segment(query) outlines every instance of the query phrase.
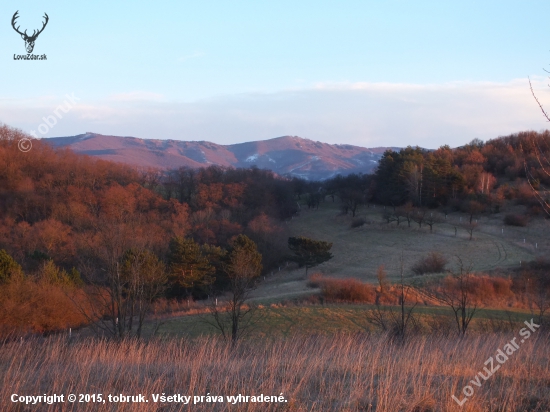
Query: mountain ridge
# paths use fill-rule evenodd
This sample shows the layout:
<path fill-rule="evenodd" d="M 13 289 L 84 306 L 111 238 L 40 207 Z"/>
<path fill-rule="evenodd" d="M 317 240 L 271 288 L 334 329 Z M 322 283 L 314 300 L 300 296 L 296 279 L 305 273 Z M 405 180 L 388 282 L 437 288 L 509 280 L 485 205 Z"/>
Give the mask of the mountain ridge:
<path fill-rule="evenodd" d="M 41 139 L 55 148 L 68 148 L 78 153 L 147 168 L 175 169 L 181 167 L 199 168 L 214 165 L 226 167 L 247 167 L 256 166 L 263 169 L 269 169 L 281 175 L 295 176 L 311 180 L 323 180 L 339 174 L 361 173 L 371 173 L 376 169 L 378 162 L 385 150 L 399 148 L 389 147 L 368 148 L 345 144 L 329 144 L 294 136 L 281 136 L 270 139 L 225 145 L 204 141 L 145 139 L 128 136 L 114 136 L 88 132 L 79 135 Z"/>

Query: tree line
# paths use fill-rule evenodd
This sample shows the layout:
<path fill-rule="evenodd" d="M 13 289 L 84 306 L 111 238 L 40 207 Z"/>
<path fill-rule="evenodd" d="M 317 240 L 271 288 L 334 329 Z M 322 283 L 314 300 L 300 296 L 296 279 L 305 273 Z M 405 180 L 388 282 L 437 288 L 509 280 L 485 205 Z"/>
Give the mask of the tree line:
<path fill-rule="evenodd" d="M 484 142 L 476 138 L 466 145 L 453 149 L 446 145 L 434 150 L 417 147 L 407 147 L 397 151 L 389 150 L 384 153 L 374 174 L 360 174 L 339 175 L 321 182 L 309 182 L 295 177 L 292 182 L 295 194 L 309 209 L 317 209 L 322 201 L 339 201 L 343 213 L 355 217 L 359 208 L 380 205 L 390 207 L 394 212 L 398 207 L 421 210 L 438 209 L 446 215 L 450 210 L 457 210 L 474 215 L 483 211 L 498 212 L 507 200 L 514 200 L 526 206 L 529 214 L 540 214 L 546 211 L 549 203 L 549 194 L 546 188 L 550 183 L 550 175 L 545 165 L 550 157 L 550 132 L 522 132 Z M 410 223 L 405 211 L 406 220 Z"/>

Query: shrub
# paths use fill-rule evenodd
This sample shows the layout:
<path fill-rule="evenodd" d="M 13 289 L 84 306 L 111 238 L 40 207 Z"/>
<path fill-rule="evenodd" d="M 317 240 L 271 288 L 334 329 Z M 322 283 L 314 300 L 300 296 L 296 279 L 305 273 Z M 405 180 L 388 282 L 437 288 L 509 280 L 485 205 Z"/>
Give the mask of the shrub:
<path fill-rule="evenodd" d="M 66 329 L 70 327 L 76 327 L 86 324 L 92 316 L 92 312 L 89 306 L 90 302 L 82 289 L 52 283 L 45 279 L 38 280 L 27 278 L 11 281 L 0 288 L 0 339 L 16 335 L 20 336 L 29 333 L 47 333 Z"/>
<path fill-rule="evenodd" d="M 323 281 L 323 277 L 322 274 L 318 273 L 311 274 L 308 278 L 307 286 L 312 288 L 316 288 L 320 287 Z"/>
<path fill-rule="evenodd" d="M 528 220 L 526 216 L 524 216 L 516 214 L 507 214 L 504 218 L 504 224 L 511 226 L 514 226 L 523 227 L 527 226 Z"/>
<path fill-rule="evenodd" d="M 352 220 L 351 224 L 351 228 L 355 228 L 363 226 L 366 222 L 367 221 L 363 218 L 356 218 Z"/>
<path fill-rule="evenodd" d="M 444 278 L 441 284 L 441 290 L 448 294 L 456 296 L 460 296 L 462 286 L 468 294 L 470 303 L 480 306 L 489 305 L 497 307 L 508 307 L 517 303 L 517 297 L 513 290 L 513 282 L 511 278 L 506 278 L 499 276 L 491 276 L 480 274 L 464 276 L 462 285 L 460 284 L 459 279 L 454 276 L 448 276 Z"/>
<path fill-rule="evenodd" d="M 374 285 L 362 282 L 355 279 L 343 279 L 325 278 L 321 280 L 321 294 L 327 301 L 348 302 L 353 302 L 374 303 L 376 299 L 376 289 Z"/>
<path fill-rule="evenodd" d="M 439 273 L 443 272 L 448 261 L 443 255 L 437 252 L 431 252 L 429 255 L 421 259 L 414 265 L 413 264 L 412 270 L 415 274 L 420 275 L 431 273 Z"/>

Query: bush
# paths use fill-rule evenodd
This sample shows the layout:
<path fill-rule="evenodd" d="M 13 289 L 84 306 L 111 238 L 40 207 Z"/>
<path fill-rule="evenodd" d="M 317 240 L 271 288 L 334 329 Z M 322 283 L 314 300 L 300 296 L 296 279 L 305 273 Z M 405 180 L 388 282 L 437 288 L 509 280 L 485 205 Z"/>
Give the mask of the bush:
<path fill-rule="evenodd" d="M 319 288 L 324 280 L 322 274 L 318 273 L 311 274 L 308 278 L 307 286 L 313 288 Z"/>
<path fill-rule="evenodd" d="M 355 279 L 343 279 L 325 278 L 320 280 L 321 288 L 321 296 L 328 301 L 339 302 L 353 302 L 374 303 L 376 299 L 376 289 L 374 285 L 362 282 Z"/>
<path fill-rule="evenodd" d="M 44 279 L 38 280 L 27 278 L 11 281 L 0 288 L 0 340 L 12 336 L 20 336 L 30 333 L 45 333 L 59 331 L 72 327 L 76 327 L 86 324 L 92 316 L 92 310 L 83 289 L 58 284 L 54 284 Z"/>
<path fill-rule="evenodd" d="M 363 218 L 356 218 L 352 220 L 351 224 L 351 228 L 355 228 L 363 226 L 366 222 L 367 221 Z"/>
<path fill-rule="evenodd" d="M 444 272 L 446 264 L 448 263 L 448 260 L 441 254 L 437 252 L 431 252 L 429 255 L 421 259 L 414 265 L 413 264 L 412 270 L 415 274 L 420 275 L 431 273 L 439 273 Z"/>
<path fill-rule="evenodd" d="M 529 219 L 525 216 L 514 214 L 509 214 L 504 217 L 504 224 L 511 226 L 514 226 L 523 227 L 527 226 L 528 220 Z"/>

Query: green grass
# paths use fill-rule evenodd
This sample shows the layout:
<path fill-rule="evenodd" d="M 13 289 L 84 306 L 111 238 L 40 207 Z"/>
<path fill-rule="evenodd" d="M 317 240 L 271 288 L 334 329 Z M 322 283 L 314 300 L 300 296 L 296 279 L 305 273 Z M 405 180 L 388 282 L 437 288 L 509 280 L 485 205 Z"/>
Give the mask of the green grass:
<path fill-rule="evenodd" d="M 267 306 L 257 310 L 254 316 L 254 324 L 250 331 L 250 337 L 266 337 L 325 334 L 350 333 L 369 331 L 375 331 L 376 327 L 369 323 L 366 317 L 367 311 L 375 307 L 370 305 L 344 305 L 310 305 L 281 307 Z M 160 327 L 157 334 L 166 337 L 197 337 L 201 335 L 214 335 L 219 333 L 207 323 L 213 321 L 209 315 L 190 315 L 167 319 Z M 509 311 L 493 309 L 479 309 L 472 324 L 473 333 L 483 327 L 490 327 L 490 323 L 504 327 L 508 325 L 510 320 L 516 325 L 532 317 L 527 311 Z M 454 319 L 452 311 L 446 307 L 438 307 L 418 306 L 413 310 L 421 325 L 428 328 L 430 320 L 434 317 L 444 317 L 443 322 L 450 325 L 454 329 Z M 145 334 L 151 334 L 155 323 L 150 321 L 145 328 Z M 383 307 L 384 310 L 392 310 L 397 313 L 399 307 Z"/>

